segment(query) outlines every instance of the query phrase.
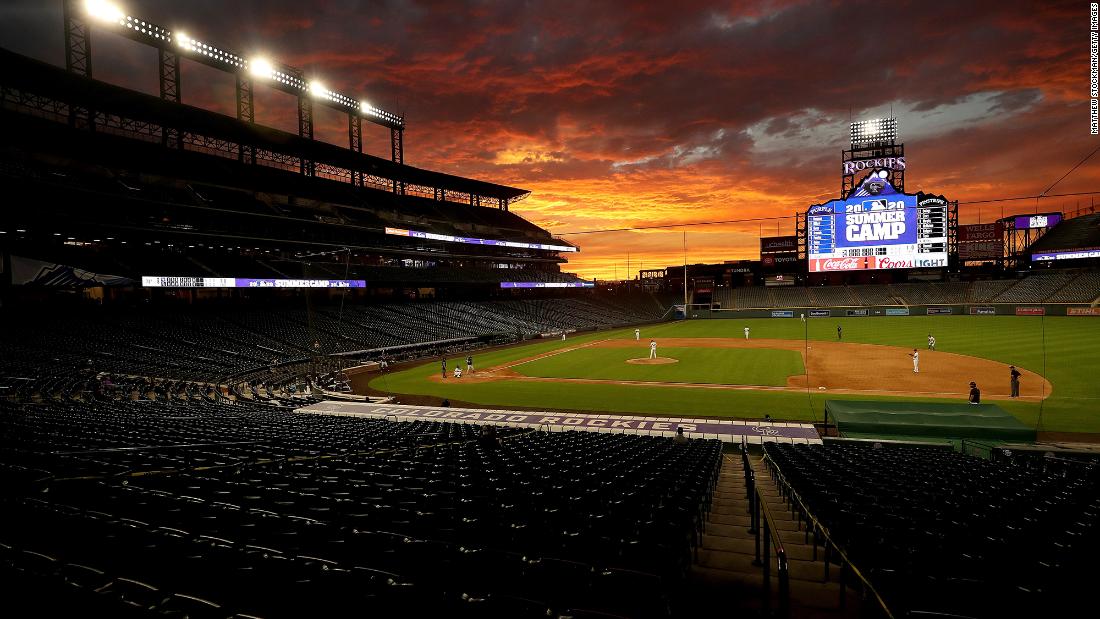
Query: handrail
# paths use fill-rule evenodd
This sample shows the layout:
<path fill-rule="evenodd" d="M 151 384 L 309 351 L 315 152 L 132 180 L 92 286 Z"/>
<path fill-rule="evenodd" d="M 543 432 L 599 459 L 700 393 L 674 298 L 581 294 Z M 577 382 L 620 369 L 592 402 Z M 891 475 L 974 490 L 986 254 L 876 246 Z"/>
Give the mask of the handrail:
<path fill-rule="evenodd" d="M 757 524 L 755 532 L 757 554 L 753 565 L 763 566 L 763 594 L 764 616 L 771 616 L 771 546 L 775 549 L 776 568 L 779 590 L 779 606 L 778 618 L 783 619 L 789 617 L 789 561 L 778 530 L 775 526 L 775 520 L 762 496 L 760 488 L 754 484 L 755 497 L 753 504 L 757 512 L 756 519 Z M 760 511 L 763 515 L 763 537 L 760 530 Z M 759 555 L 761 536 L 763 540 L 763 558 Z"/>
<path fill-rule="evenodd" d="M 826 540 L 824 557 L 826 578 L 828 577 L 829 557 L 830 550 L 838 554 L 841 560 L 840 566 L 841 572 L 840 584 L 841 588 L 841 604 L 843 605 L 845 594 L 844 571 L 848 570 L 856 576 L 868 592 L 875 598 L 887 619 L 894 619 L 894 615 L 878 591 L 854 564 L 850 560 L 842 548 L 834 539 L 825 526 L 809 511 L 801 497 L 793 487 L 786 479 L 781 470 L 765 451 L 764 457 L 781 491 L 785 494 L 793 509 L 796 500 L 802 517 L 806 519 L 806 524 L 813 526 L 815 558 L 818 537 L 819 533 Z M 807 527 L 807 537 L 811 529 Z"/>
<path fill-rule="evenodd" d="M 741 451 L 750 516 L 750 527 L 748 532 L 754 534 L 755 546 L 755 556 L 753 565 L 763 568 L 763 597 L 764 616 L 771 616 L 771 548 L 775 549 L 776 569 L 779 588 L 779 606 L 778 618 L 783 619 L 789 616 L 789 561 L 773 517 L 755 480 L 755 474 L 749 459 L 746 439 L 742 435 Z M 761 533 L 761 515 L 763 515 L 763 537 Z M 761 542 L 763 538 L 763 558 L 761 554 Z"/>

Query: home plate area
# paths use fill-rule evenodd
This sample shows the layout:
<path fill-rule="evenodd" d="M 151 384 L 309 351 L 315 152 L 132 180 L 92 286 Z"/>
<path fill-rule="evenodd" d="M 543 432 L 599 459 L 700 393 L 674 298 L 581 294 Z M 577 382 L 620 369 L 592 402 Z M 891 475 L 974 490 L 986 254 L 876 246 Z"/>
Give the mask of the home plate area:
<path fill-rule="evenodd" d="M 610 433 L 623 433 L 673 437 L 679 426 L 689 438 L 719 439 L 725 442 L 741 443 L 743 437 L 750 443 L 776 442 L 821 444 L 821 439 L 812 424 L 689 418 L 674 418 L 605 414 L 539 412 L 384 404 L 334 401 L 329 400 L 298 409 L 297 412 L 306 413 L 386 418 L 393 417 L 402 422 L 427 418 L 462 423 L 489 424 L 556 431 L 574 430 Z"/>

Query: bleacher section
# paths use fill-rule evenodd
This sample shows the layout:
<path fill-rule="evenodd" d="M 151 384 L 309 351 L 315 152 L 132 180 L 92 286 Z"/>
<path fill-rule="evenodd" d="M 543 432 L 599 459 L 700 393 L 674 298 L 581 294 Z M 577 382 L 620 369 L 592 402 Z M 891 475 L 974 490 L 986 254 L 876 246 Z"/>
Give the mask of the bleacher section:
<path fill-rule="evenodd" d="M 838 306 L 848 306 L 855 305 L 855 302 L 847 287 L 843 286 L 817 286 L 808 288 L 808 294 L 814 305 L 819 307 Z"/>
<path fill-rule="evenodd" d="M 1093 272 L 1079 274 L 1054 294 L 1048 297 L 1047 301 L 1055 303 L 1090 303 L 1100 299 L 1100 273 Z"/>
<path fill-rule="evenodd" d="M 1100 478 L 1095 467 L 1080 466 L 1048 472 L 1009 463 L 988 461 L 948 451 L 913 447 L 880 448 L 872 444 L 829 444 L 818 446 L 769 443 L 763 448 L 781 485 L 780 494 L 809 511 L 801 516 L 816 519 L 876 589 L 895 616 L 980 617 L 1033 617 L 1072 613 L 1088 604 L 1096 550 L 1100 547 Z"/>
<path fill-rule="evenodd" d="M 1047 299 L 1075 278 L 1075 274 L 1063 273 L 1038 273 L 1023 279 L 994 298 L 992 302 L 1013 303 L 1041 301 Z"/>
<path fill-rule="evenodd" d="M 865 306 L 880 305 L 898 305 L 899 303 L 893 292 L 888 286 L 872 285 L 861 285 L 857 286 L 850 286 L 849 291 L 855 300 L 857 305 Z"/>
<path fill-rule="evenodd" d="M 435 422 L 398 422 L 275 411 L 254 405 L 135 406 L 98 402 L 14 406 L 0 401 L 0 481 L 6 489 L 0 504 L 7 523 L 0 535 L 0 575 L 6 584 L 5 609 L 15 616 L 236 617 L 369 616 L 510 617 L 585 616 L 666 617 L 699 540 L 722 458 L 719 441 L 692 440 L 682 447 L 665 438 L 617 434 L 499 430 L 500 442 L 480 440 L 473 425 Z"/>
<path fill-rule="evenodd" d="M 970 302 L 990 302 L 1007 289 L 1015 284 L 1015 280 L 980 280 L 972 283 L 970 297 Z"/>

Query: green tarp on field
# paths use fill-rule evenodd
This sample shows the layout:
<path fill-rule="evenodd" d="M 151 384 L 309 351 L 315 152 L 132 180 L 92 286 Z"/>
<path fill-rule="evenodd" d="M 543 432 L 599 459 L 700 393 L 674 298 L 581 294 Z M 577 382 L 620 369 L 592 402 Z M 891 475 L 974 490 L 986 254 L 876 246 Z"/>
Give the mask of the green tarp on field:
<path fill-rule="evenodd" d="M 975 438 L 1034 442 L 1037 433 L 994 404 L 978 404 L 865 401 L 828 400 L 825 405 L 826 422 L 832 419 L 842 437 L 852 433 L 864 435 L 921 436 L 951 438 Z"/>

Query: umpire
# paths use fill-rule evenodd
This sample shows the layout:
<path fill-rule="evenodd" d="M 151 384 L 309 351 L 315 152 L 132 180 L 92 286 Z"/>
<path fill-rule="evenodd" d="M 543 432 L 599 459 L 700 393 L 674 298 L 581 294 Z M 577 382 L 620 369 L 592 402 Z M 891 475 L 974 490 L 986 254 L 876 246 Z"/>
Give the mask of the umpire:
<path fill-rule="evenodd" d="M 1021 374 L 1014 366 L 1010 366 L 1010 387 L 1011 393 L 1010 397 L 1014 398 L 1019 397 L 1019 378 Z"/>

